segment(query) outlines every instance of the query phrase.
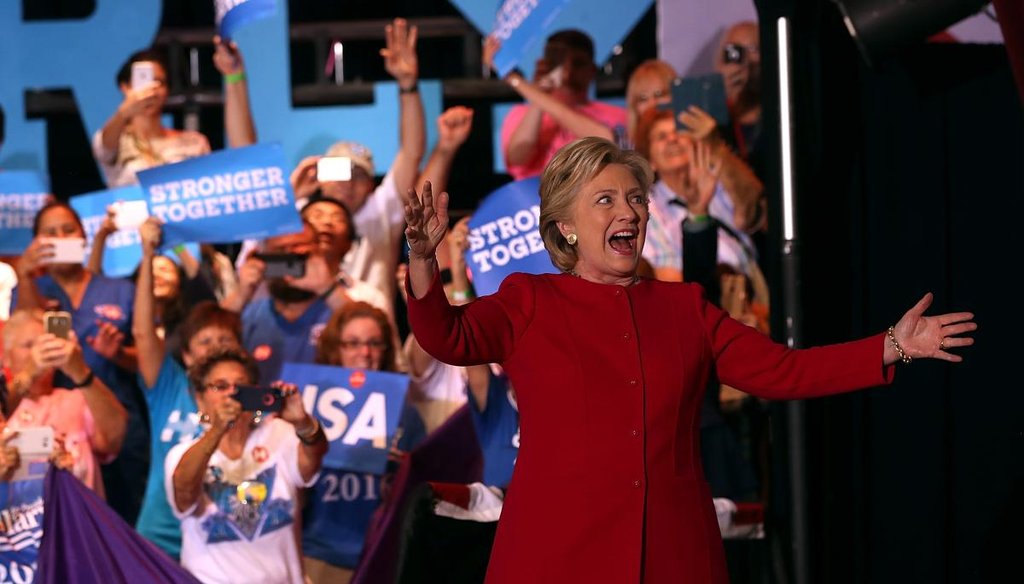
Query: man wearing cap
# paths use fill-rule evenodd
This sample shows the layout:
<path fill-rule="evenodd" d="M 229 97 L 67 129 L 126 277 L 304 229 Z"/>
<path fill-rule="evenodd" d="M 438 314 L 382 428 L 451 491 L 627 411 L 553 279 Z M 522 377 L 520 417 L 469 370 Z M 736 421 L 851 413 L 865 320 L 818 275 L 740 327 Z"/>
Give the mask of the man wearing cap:
<path fill-rule="evenodd" d="M 349 275 L 377 287 L 389 300 L 395 296 L 395 274 L 404 227 L 403 203 L 400 195 L 413 186 L 425 148 L 425 127 L 423 107 L 418 91 L 418 61 L 416 53 L 417 27 L 409 27 L 405 19 L 395 19 L 392 25 L 386 26 L 386 48 L 381 51 L 386 69 L 398 82 L 400 97 L 400 144 L 398 153 L 380 185 L 374 188 L 375 167 L 372 152 L 362 144 L 346 141 L 338 142 L 329 148 L 324 156 L 349 158 L 351 165 L 351 179 L 346 181 L 317 181 L 318 156 L 308 157 L 302 161 L 292 174 L 293 188 L 298 199 L 309 197 L 318 190 L 325 196 L 342 202 L 351 213 L 354 225 L 360 236 L 344 258 L 343 269 Z"/>

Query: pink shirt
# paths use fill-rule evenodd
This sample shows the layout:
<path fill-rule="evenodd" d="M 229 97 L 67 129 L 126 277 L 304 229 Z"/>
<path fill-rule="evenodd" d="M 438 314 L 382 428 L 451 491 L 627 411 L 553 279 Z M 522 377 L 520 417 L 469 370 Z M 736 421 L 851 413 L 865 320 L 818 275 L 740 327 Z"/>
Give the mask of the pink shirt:
<path fill-rule="evenodd" d="M 93 451 L 91 441 L 95 433 L 95 422 L 81 390 L 54 389 L 52 393 L 38 398 L 24 397 L 8 420 L 8 426 L 14 430 L 33 427 L 49 426 L 53 428 L 57 439 L 63 439 L 65 448 L 72 456 L 74 461 L 71 472 L 87 486 L 102 497 L 105 493 L 99 468 L 100 462 Z"/>
<path fill-rule="evenodd" d="M 501 133 L 501 145 L 508 173 L 516 180 L 540 175 L 546 165 L 562 147 L 580 137 L 559 126 L 549 115 L 543 113 L 537 149 L 532 160 L 522 165 L 508 164 L 508 147 L 512 135 L 526 114 L 528 106 L 521 103 L 510 110 L 503 123 Z M 609 128 L 617 135 L 622 135 L 627 122 L 626 109 L 594 101 L 581 105 L 575 106 L 575 110 Z"/>

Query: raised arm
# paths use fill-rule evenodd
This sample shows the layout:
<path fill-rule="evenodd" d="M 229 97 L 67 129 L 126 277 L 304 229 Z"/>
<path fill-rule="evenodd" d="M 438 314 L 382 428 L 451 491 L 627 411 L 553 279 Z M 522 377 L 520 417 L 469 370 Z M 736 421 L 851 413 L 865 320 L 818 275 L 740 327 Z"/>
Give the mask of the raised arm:
<path fill-rule="evenodd" d="M 214 40 L 215 51 L 213 58 L 215 66 L 224 78 L 225 86 L 224 109 L 224 121 L 228 144 L 231 149 L 255 144 L 257 140 L 255 125 L 252 117 L 244 63 L 240 50 L 233 41 L 226 41 L 215 35 Z"/>
<path fill-rule="evenodd" d="M 132 331 L 137 351 L 139 372 L 148 390 L 156 384 L 165 354 L 164 342 L 157 335 L 155 322 L 155 299 L 153 289 L 153 275 L 152 262 L 161 237 L 161 227 L 158 218 L 151 217 L 140 226 L 139 231 L 143 253 L 142 259 L 139 266 L 133 314 Z"/>
<path fill-rule="evenodd" d="M 179 514 L 195 507 L 203 496 L 202 485 L 211 458 L 218 448 L 221 439 L 241 413 L 241 403 L 232 399 L 225 399 L 212 412 L 208 412 L 211 422 L 209 429 L 184 453 L 171 473 L 174 504 Z M 201 514 L 201 507 L 194 512 Z"/>
<path fill-rule="evenodd" d="M 425 118 L 422 101 L 418 89 L 418 58 L 416 52 L 416 46 L 418 30 L 416 26 L 409 26 L 406 20 L 397 17 L 393 23 L 385 27 L 386 47 L 380 51 L 387 71 L 399 84 L 400 142 L 398 154 L 392 164 L 391 169 L 397 191 L 401 193 L 413 187 L 426 146 Z"/>
<path fill-rule="evenodd" d="M 119 149 L 120 137 L 131 121 L 133 117 L 148 107 L 157 104 L 160 99 L 160 88 L 154 84 L 137 90 L 128 90 L 122 102 L 100 130 L 98 143 L 94 146 L 100 147 L 94 153 L 101 162 L 111 163 L 116 157 Z"/>
<path fill-rule="evenodd" d="M 468 137 L 472 128 L 473 110 L 462 106 L 455 106 L 445 110 L 437 120 L 439 137 L 432 153 L 418 181 L 429 180 L 438 191 L 446 191 L 453 160 L 458 150 Z"/>
<path fill-rule="evenodd" d="M 94 235 L 89 259 L 86 268 L 91 272 L 95 274 L 103 274 L 103 257 L 105 250 L 105 243 L 108 237 L 116 231 L 114 219 L 115 212 L 113 206 L 107 206 L 106 214 L 99 228 Z"/>
<path fill-rule="evenodd" d="M 44 301 L 35 280 L 44 273 L 48 262 L 52 260 L 55 252 L 53 244 L 35 237 L 19 258 L 16 267 L 16 271 L 18 279 L 17 296 L 15 309 L 24 310 L 41 310 L 45 305 Z"/>
<path fill-rule="evenodd" d="M 299 440 L 298 467 L 301 478 L 304 483 L 309 483 L 321 468 L 323 458 L 328 451 L 328 443 L 323 429 L 319 421 L 312 417 L 305 411 L 301 397 L 296 386 L 278 381 L 274 385 L 280 389 L 285 399 L 284 407 L 280 415 L 281 419 L 293 425 L 296 435 Z"/>

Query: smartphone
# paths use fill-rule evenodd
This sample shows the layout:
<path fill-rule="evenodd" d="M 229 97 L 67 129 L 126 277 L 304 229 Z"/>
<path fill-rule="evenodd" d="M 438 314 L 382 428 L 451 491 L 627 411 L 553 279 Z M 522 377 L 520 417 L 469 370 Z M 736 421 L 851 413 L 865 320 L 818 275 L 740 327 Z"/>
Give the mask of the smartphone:
<path fill-rule="evenodd" d="M 53 256 L 45 262 L 49 264 L 84 264 L 86 240 L 83 238 L 40 238 L 41 241 L 52 246 L 54 252 Z"/>
<path fill-rule="evenodd" d="M 47 457 L 53 452 L 54 444 L 54 431 L 52 427 L 46 426 L 36 427 L 18 429 L 15 435 L 7 441 L 7 445 L 15 447 L 23 458 L 30 458 Z"/>
<path fill-rule="evenodd" d="M 288 276 L 295 278 L 300 278 L 304 276 L 307 256 L 306 254 L 288 253 L 255 253 L 253 256 L 262 261 L 267 265 L 264 273 L 264 278 L 270 279 Z"/>
<path fill-rule="evenodd" d="M 145 221 L 149 216 L 147 202 L 142 200 L 137 201 L 117 201 L 111 205 L 114 207 L 114 220 L 115 226 L 118 230 L 129 229 L 138 229 Z"/>
<path fill-rule="evenodd" d="M 673 111 L 677 114 L 686 111 L 691 106 L 695 105 L 706 112 L 714 118 L 720 129 L 728 126 L 730 122 L 723 77 L 719 74 L 681 78 L 674 79 L 671 90 Z M 677 116 L 677 128 L 685 129 L 679 121 Z"/>
<path fill-rule="evenodd" d="M 64 339 L 68 339 L 71 328 L 71 316 L 69 312 L 63 311 L 48 311 L 44 313 L 43 318 L 45 332 L 53 334 L 58 337 Z"/>
<path fill-rule="evenodd" d="M 136 91 L 145 88 L 154 83 L 155 77 L 154 62 L 141 61 L 132 63 L 131 70 L 131 90 Z"/>
<path fill-rule="evenodd" d="M 260 411 L 264 413 L 280 412 L 283 408 L 284 404 L 284 400 L 279 389 L 272 387 L 237 385 L 235 394 L 231 397 L 240 403 L 244 411 Z"/>
<path fill-rule="evenodd" d="M 352 166 L 350 157 L 323 157 L 318 160 L 317 165 L 317 181 L 322 182 L 350 181 L 352 174 Z"/>

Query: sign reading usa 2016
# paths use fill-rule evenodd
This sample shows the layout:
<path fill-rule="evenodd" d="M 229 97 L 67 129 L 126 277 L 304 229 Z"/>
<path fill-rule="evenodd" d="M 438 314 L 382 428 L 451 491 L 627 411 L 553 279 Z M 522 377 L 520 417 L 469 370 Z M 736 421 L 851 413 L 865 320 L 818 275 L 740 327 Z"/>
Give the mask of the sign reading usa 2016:
<path fill-rule="evenodd" d="M 323 461 L 325 467 L 377 474 L 384 473 L 390 445 L 396 433 L 409 382 L 408 376 L 391 373 L 309 364 L 285 363 L 280 378 L 298 386 L 302 394 L 305 409 L 321 422 L 329 443 L 329 450 Z"/>
<path fill-rule="evenodd" d="M 473 276 L 473 285 L 478 296 L 495 293 L 506 276 L 515 272 L 537 274 L 557 272 L 546 251 L 539 229 L 539 178 L 535 177 L 506 184 L 487 196 L 469 221 L 469 248 L 465 253 L 467 264 Z"/>
<path fill-rule="evenodd" d="M 150 213 L 163 221 L 164 246 L 170 246 L 183 242 L 225 243 L 251 239 L 259 239 L 302 231 L 302 222 L 297 212 L 282 149 L 278 144 L 263 144 L 227 150 L 173 164 L 157 167 L 137 173 L 139 180 L 146 194 Z"/>

